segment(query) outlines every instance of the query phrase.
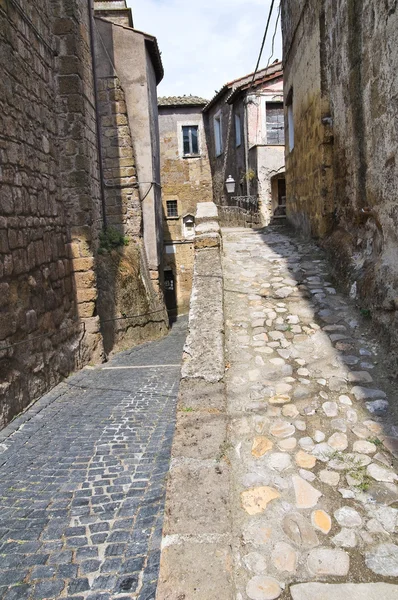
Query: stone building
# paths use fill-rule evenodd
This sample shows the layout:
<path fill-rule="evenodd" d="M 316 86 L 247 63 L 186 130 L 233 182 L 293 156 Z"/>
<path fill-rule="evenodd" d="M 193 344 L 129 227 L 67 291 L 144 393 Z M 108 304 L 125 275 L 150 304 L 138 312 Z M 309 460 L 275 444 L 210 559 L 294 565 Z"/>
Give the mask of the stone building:
<path fill-rule="evenodd" d="M 196 208 L 198 203 L 212 201 L 212 181 L 203 122 L 202 110 L 208 101 L 192 96 L 159 98 L 159 121 L 160 135 L 161 177 L 163 193 L 164 243 L 165 250 L 164 259 L 165 294 L 167 306 L 171 314 L 188 311 L 192 284 L 194 252 L 193 243 Z"/>
<path fill-rule="evenodd" d="M 281 62 L 277 62 L 267 68 L 258 71 L 253 79 L 253 74 L 246 75 L 223 86 L 204 109 L 204 115 L 208 147 L 213 180 L 214 202 L 219 206 L 240 207 L 255 207 L 254 217 L 258 216 L 259 207 L 262 223 L 268 223 L 275 212 L 285 202 L 284 173 L 284 127 L 283 104 L 283 75 Z M 235 194 L 229 195 L 226 190 L 225 181 L 231 175 L 236 185 Z M 227 211 L 221 209 L 221 215 Z M 255 217 L 254 223 L 259 222 Z"/>
<path fill-rule="evenodd" d="M 92 44 L 95 30 L 111 24 L 95 23 L 87 0 L 31 0 L 28 4 L 16 0 L 0 1 L 0 159 L 0 426 L 70 373 L 88 363 L 102 360 L 104 355 L 104 327 L 108 328 L 107 352 L 123 343 L 159 335 L 166 329 L 164 308 L 152 281 L 160 261 L 161 246 L 151 243 L 157 250 L 147 259 L 142 237 L 142 212 L 151 212 L 153 229 L 162 224 L 155 216 L 154 203 L 160 204 L 160 195 L 144 207 L 138 163 L 128 132 L 128 99 L 122 84 L 122 70 L 104 86 L 104 79 L 98 79 L 98 108 L 95 93 Z M 154 38 L 143 36 L 141 45 L 152 59 L 152 72 L 148 61 L 138 63 L 136 69 L 148 78 L 147 105 L 152 94 L 152 134 L 156 139 L 156 82 L 160 77 L 159 55 Z M 100 255 L 103 224 L 107 221 L 119 226 L 122 235 L 129 238 L 129 246 Z M 99 142 L 102 137 L 105 151 L 103 165 L 98 160 Z M 125 2 L 109 2 L 127 15 Z M 155 181 L 157 174 L 155 169 L 144 181 Z M 119 26 L 132 30 L 132 20 Z M 111 296 L 117 299 L 109 309 L 107 299 Z M 97 120 L 97 107 L 103 118 Z M 132 318 L 139 312 L 147 316 Z"/>
<path fill-rule="evenodd" d="M 397 135 L 398 109 L 396 100 L 398 93 L 398 13 L 396 0 L 374 3 L 370 0 L 316 0 L 293 2 L 282 0 L 282 20 L 284 55 L 285 97 L 287 127 L 286 148 L 287 215 L 290 222 L 302 232 L 317 237 L 330 252 L 339 280 L 385 333 L 393 351 L 398 346 L 398 218 L 396 197 L 398 184 Z M 391 352 L 393 356 L 397 365 L 397 353 Z"/>

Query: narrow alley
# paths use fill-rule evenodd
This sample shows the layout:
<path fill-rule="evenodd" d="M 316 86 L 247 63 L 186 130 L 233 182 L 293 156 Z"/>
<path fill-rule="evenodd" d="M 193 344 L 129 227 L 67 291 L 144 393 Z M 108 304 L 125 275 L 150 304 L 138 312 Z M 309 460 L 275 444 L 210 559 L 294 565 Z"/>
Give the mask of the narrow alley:
<path fill-rule="evenodd" d="M 182 351 L 186 333 L 186 319 L 181 318 L 166 338 L 120 353 L 112 360 L 96 368 L 87 368 L 71 377 L 37 402 L 0 433 L 0 599 L 11 600 L 68 598 L 94 600 L 108 600 L 115 597 L 148 600 L 154 598 L 158 571 L 166 478 L 174 429 L 175 409 Z"/>
<path fill-rule="evenodd" d="M 231 463 L 232 494 L 231 505 L 233 528 L 232 538 L 236 599 L 271 600 L 277 597 L 304 600 L 309 598 L 336 599 L 348 594 L 356 598 L 398 598 L 398 585 L 392 585 L 398 575 L 398 548 L 396 535 L 398 523 L 398 477 L 393 469 L 394 456 L 398 457 L 397 391 L 387 376 L 383 352 L 371 336 L 367 320 L 353 304 L 336 289 L 330 277 L 324 254 L 315 244 L 293 236 L 282 228 L 270 227 L 260 231 L 233 229 L 223 231 L 223 258 L 227 373 L 226 377 L 227 409 L 230 430 L 228 459 Z M 340 586 L 342 582 L 361 583 L 360 588 Z M 385 582 L 373 590 L 371 582 Z M 322 586 L 320 582 L 330 582 L 336 586 Z"/>

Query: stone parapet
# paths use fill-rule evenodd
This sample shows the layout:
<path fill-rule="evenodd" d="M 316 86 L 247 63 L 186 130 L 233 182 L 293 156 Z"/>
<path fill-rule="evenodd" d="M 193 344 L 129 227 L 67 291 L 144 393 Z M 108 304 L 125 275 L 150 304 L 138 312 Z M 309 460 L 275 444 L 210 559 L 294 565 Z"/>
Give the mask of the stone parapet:
<path fill-rule="evenodd" d="M 171 469 L 168 485 L 157 600 L 175 600 L 182 598 L 201 600 L 233 599 L 232 559 L 230 547 L 230 467 L 225 458 L 227 443 L 227 422 L 224 378 L 225 368 L 224 345 L 223 284 L 220 247 L 219 243 L 213 246 L 196 247 L 193 282 L 187 339 L 185 345 L 179 395 L 176 430 L 173 443 Z M 216 235 L 220 241 L 219 224 L 213 220 L 217 217 L 217 208 L 211 203 L 198 204 L 198 214 L 212 223 L 212 230 L 201 235 Z"/>
<path fill-rule="evenodd" d="M 212 248 L 218 248 L 221 244 L 220 228 L 218 218 L 218 210 L 216 205 L 212 202 L 208 202 L 204 203 L 199 203 L 197 208 L 194 245 L 195 249 Z"/>

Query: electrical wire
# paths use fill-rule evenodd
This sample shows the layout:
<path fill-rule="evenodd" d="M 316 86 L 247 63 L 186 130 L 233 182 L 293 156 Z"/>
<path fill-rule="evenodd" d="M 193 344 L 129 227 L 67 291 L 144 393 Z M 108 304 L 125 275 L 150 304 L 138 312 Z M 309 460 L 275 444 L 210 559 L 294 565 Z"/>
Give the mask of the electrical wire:
<path fill-rule="evenodd" d="M 275 40 L 277 32 L 278 25 L 281 13 L 281 4 L 280 2 L 279 6 L 275 27 L 274 33 L 272 39 L 272 44 L 271 53 L 267 63 L 266 69 L 268 69 L 271 60 L 274 54 Z"/>
<path fill-rule="evenodd" d="M 262 55 L 270 23 L 275 2 L 275 0 L 272 0 L 268 16 L 266 27 L 263 38 L 256 67 L 254 72 L 253 75 L 250 87 L 254 86 L 253 85 L 254 80 L 258 70 Z"/>

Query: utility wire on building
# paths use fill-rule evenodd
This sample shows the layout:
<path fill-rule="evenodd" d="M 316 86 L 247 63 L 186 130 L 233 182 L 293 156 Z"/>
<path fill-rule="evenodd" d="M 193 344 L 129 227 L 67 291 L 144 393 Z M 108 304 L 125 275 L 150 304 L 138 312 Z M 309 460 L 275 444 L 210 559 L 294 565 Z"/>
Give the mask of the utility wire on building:
<path fill-rule="evenodd" d="M 255 78 L 256 74 L 258 70 L 262 55 L 269 28 L 270 23 L 275 2 L 275 0 L 272 0 L 267 20 L 267 22 L 262 42 L 257 62 L 255 70 L 252 77 L 251 86 L 252 88 Z"/>

